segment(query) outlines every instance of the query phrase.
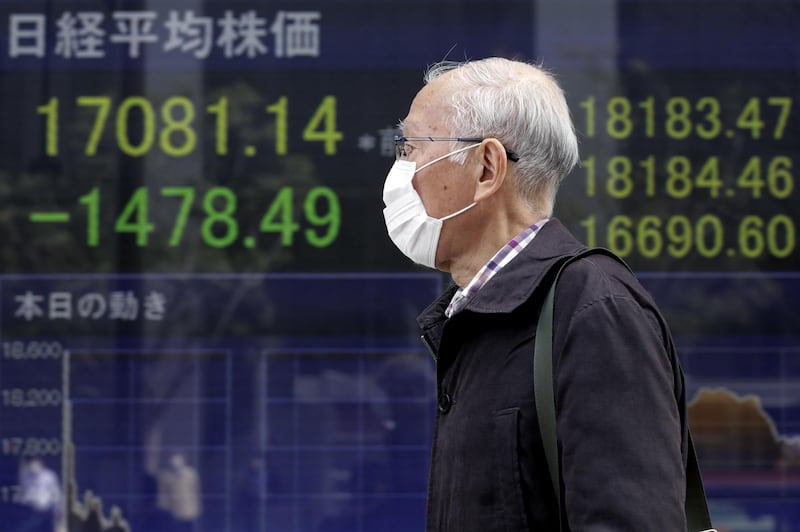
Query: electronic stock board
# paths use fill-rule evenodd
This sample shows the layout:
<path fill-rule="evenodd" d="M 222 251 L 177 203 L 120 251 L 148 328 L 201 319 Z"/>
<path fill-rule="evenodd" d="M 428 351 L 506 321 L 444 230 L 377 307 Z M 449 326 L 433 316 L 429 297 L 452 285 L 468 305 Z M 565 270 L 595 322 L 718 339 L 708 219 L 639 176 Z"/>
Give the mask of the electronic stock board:
<path fill-rule="evenodd" d="M 800 4 L 790 1 L 516 1 L 196 1 L 2 0 L 0 4 L 0 478 L 0 532 L 15 532 L 37 513 L 25 493 L 33 475 L 50 479 L 60 498 L 60 523 L 71 531 L 402 531 L 423 529 L 428 455 L 436 401 L 434 363 L 418 341 L 414 317 L 450 280 L 440 274 L 414 267 L 391 245 L 382 220 L 381 188 L 392 161 L 394 131 L 432 62 L 502 55 L 541 63 L 556 75 L 566 92 L 580 140 L 581 165 L 564 181 L 555 214 L 585 243 L 612 248 L 633 267 L 671 322 L 687 377 L 691 423 L 717 527 L 733 531 L 800 531 L 800 262 L 797 249 L 798 197 L 794 176 L 798 172 Z"/>

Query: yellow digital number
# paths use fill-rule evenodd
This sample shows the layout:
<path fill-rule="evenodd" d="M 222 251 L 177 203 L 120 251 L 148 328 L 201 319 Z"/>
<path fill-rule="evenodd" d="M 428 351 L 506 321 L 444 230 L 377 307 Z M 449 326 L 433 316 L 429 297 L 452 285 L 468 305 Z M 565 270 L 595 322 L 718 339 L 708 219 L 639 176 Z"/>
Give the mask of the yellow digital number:
<path fill-rule="evenodd" d="M 332 96 L 325 96 L 306 126 L 303 132 L 303 140 L 308 141 L 319 141 L 324 143 L 324 151 L 326 155 L 336 155 L 336 143 L 343 139 L 343 134 L 336 129 L 337 125 L 337 112 L 336 108 L 337 102 L 336 97 Z"/>

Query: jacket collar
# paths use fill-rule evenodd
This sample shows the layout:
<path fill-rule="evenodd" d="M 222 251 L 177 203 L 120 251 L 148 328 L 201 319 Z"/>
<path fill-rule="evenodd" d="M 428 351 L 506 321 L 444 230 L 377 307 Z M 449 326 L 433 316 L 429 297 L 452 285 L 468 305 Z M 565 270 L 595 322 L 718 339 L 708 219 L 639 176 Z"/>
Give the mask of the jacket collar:
<path fill-rule="evenodd" d="M 521 253 L 494 276 L 472 299 L 461 312 L 470 311 L 480 313 L 510 313 L 529 299 L 553 265 L 564 257 L 571 256 L 585 248 L 563 225 L 557 218 L 551 218 L 541 229 L 535 238 Z M 417 320 L 421 329 L 428 330 L 445 320 L 444 312 L 457 288 L 453 285 L 420 314 Z"/>

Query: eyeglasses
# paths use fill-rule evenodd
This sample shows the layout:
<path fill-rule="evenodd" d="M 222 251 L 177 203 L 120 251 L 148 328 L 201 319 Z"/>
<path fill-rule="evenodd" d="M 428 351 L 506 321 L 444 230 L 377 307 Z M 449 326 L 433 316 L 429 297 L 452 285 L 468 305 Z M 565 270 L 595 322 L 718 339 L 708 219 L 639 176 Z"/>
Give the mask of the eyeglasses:
<path fill-rule="evenodd" d="M 406 146 L 406 141 L 427 141 L 431 142 L 442 141 L 471 142 L 482 142 L 487 138 L 473 137 L 456 137 L 452 138 L 446 137 L 416 137 L 394 136 L 395 154 L 397 160 L 408 156 L 410 152 L 409 147 L 413 150 L 412 146 Z M 513 162 L 520 161 L 520 156 L 511 150 L 505 149 L 507 158 Z"/>

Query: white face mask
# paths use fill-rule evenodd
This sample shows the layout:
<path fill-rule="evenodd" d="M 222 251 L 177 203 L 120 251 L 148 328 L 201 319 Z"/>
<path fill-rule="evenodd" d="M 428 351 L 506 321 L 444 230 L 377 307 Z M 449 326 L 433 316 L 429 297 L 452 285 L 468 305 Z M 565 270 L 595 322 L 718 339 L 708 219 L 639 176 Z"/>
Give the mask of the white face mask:
<path fill-rule="evenodd" d="M 459 215 L 476 205 L 476 201 L 458 211 L 439 219 L 430 217 L 427 213 L 420 197 L 414 188 L 412 182 L 414 175 L 421 170 L 454 154 L 474 148 L 481 144 L 475 144 L 448 153 L 429 162 L 416 169 L 416 162 L 400 160 L 395 161 L 386 179 L 383 191 L 383 200 L 386 206 L 383 212 L 387 229 L 391 239 L 400 251 L 414 262 L 435 269 L 435 258 L 443 221 Z"/>

